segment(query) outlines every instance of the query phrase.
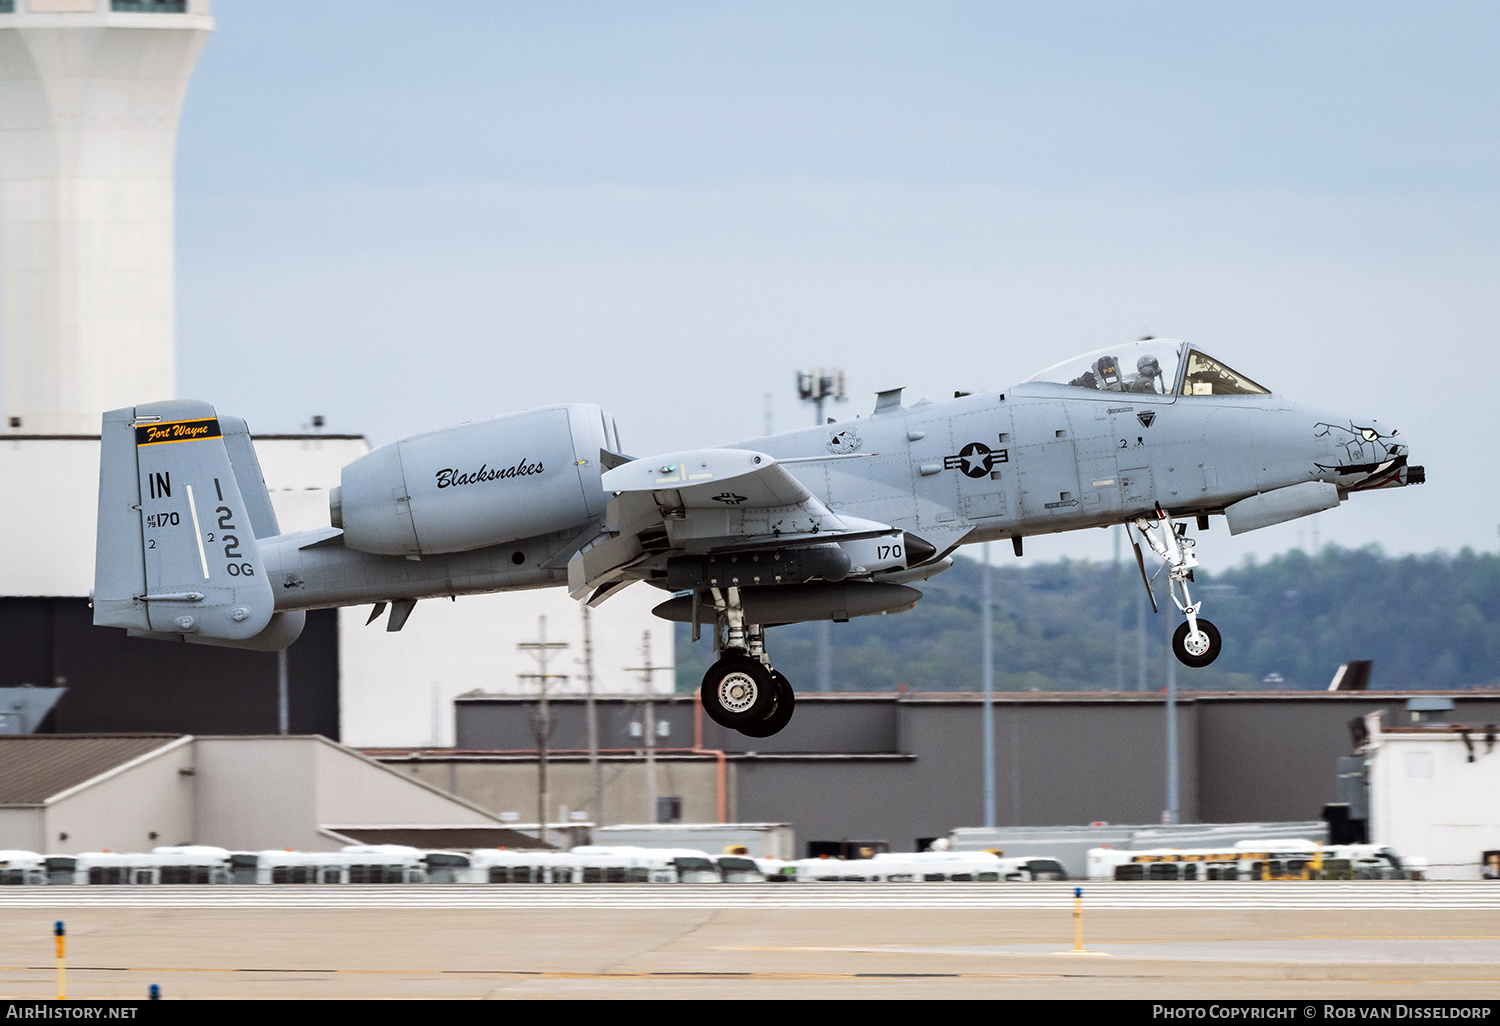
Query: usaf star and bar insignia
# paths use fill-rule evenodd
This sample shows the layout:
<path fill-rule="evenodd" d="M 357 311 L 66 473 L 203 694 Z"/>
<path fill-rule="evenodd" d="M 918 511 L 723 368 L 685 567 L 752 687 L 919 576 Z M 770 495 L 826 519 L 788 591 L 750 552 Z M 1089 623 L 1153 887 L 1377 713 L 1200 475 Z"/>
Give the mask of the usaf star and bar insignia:
<path fill-rule="evenodd" d="M 995 464 L 1008 462 L 1008 450 L 1003 448 L 993 450 L 981 442 L 972 442 L 965 445 L 958 454 L 944 457 L 944 470 L 957 469 L 971 478 L 981 478 L 991 473 Z"/>

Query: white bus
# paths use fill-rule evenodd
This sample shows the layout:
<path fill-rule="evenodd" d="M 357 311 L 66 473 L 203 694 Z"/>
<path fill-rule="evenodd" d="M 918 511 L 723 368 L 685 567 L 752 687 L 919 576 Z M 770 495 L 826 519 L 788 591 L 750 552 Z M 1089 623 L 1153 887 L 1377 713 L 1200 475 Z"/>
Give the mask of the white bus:
<path fill-rule="evenodd" d="M 72 882 L 79 884 L 104 885 L 151 885 L 158 883 L 158 868 L 153 855 L 138 853 L 84 852 L 76 856 Z"/>
<path fill-rule="evenodd" d="M 226 884 L 231 881 L 230 864 L 230 854 L 226 849 L 210 846 L 186 845 L 153 848 L 151 855 L 157 874 L 156 882 L 162 884 Z"/>
<path fill-rule="evenodd" d="M 39 853 L 17 850 L 0 850 L 0 885 L 38 885 L 47 883 L 47 859 Z"/>
<path fill-rule="evenodd" d="M 264 885 L 323 884 L 340 884 L 344 882 L 344 860 L 339 853 L 321 852 L 304 852 L 270 849 L 253 854 L 255 870 L 255 883 Z"/>
<path fill-rule="evenodd" d="M 472 868 L 469 883 L 634 883 L 721 882 L 721 871 L 707 853 L 692 849 L 662 849 L 627 846 L 578 846 L 566 852 L 497 849 L 475 851 L 469 856 Z"/>
<path fill-rule="evenodd" d="M 43 859 L 47 879 L 37 882 L 106 885 L 161 885 L 225 884 L 231 881 L 229 851 L 211 846 L 155 847 L 150 853 L 85 852 L 75 856 L 54 856 Z"/>
<path fill-rule="evenodd" d="M 583 874 L 581 882 L 649 882 L 653 883 L 702 882 L 720 882 L 722 878 L 717 867 L 705 852 L 693 849 L 649 848 L 626 846 L 591 846 L 575 847 L 568 853 Z"/>
<path fill-rule="evenodd" d="M 421 883 L 427 881 L 427 864 L 422 850 L 402 845 L 351 845 L 334 852 L 302 852 L 279 850 L 267 850 L 254 854 L 255 882 L 261 884 L 386 884 Z M 236 878 L 243 879 L 248 868 L 249 852 L 232 857 Z"/>
<path fill-rule="evenodd" d="M 878 853 L 867 859 L 835 859 L 823 857 L 799 860 L 794 863 L 796 880 L 811 882 L 986 882 L 1027 881 L 1035 879 L 1066 879 L 1066 871 L 1056 859 L 1033 858 L 1004 858 L 985 851 L 928 851 L 916 853 Z"/>
<path fill-rule="evenodd" d="M 422 883 L 427 881 L 426 853 L 420 849 L 402 845 L 386 844 L 382 845 L 355 845 L 342 847 L 339 853 L 345 860 L 346 884 L 379 884 Z"/>

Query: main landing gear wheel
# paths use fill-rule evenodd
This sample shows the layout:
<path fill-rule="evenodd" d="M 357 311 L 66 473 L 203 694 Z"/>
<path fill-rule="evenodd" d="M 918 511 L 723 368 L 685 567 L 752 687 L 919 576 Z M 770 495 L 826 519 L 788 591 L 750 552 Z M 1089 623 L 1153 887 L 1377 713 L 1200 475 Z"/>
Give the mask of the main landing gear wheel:
<path fill-rule="evenodd" d="M 789 723 L 793 713 L 795 698 L 794 693 L 786 677 L 779 672 L 772 670 L 771 675 L 774 687 L 775 701 L 765 718 L 758 723 L 738 727 L 740 733 L 753 738 L 762 738 L 771 736 L 779 732 Z"/>
<path fill-rule="evenodd" d="M 728 655 L 715 662 L 705 674 L 701 690 L 702 705 L 709 717 L 722 726 L 738 730 L 761 723 L 776 705 L 777 689 L 770 671 L 759 660 L 743 655 Z"/>
<path fill-rule="evenodd" d="M 1198 631 L 1194 634 L 1190 630 L 1190 624 L 1186 621 L 1180 624 L 1172 636 L 1172 649 L 1178 660 L 1189 667 L 1200 668 L 1211 664 L 1218 656 L 1222 647 L 1222 640 L 1219 630 L 1209 621 L 1200 617 L 1197 620 Z"/>

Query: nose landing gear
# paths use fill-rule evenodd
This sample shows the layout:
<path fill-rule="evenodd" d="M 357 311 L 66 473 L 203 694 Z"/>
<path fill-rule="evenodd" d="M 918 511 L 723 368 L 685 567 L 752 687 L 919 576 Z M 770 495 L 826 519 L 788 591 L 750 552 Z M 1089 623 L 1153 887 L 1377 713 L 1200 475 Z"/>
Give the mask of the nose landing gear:
<path fill-rule="evenodd" d="M 1187 523 L 1174 523 L 1166 511 L 1158 509 L 1156 525 L 1144 518 L 1135 519 L 1134 526 L 1155 554 L 1167 564 L 1170 594 L 1174 603 L 1186 618 L 1173 634 L 1172 649 L 1178 660 L 1189 667 L 1200 668 L 1211 664 L 1222 650 L 1222 637 L 1214 624 L 1198 615 L 1202 602 L 1192 603 L 1189 589 L 1193 568 L 1198 565 L 1194 552 L 1195 542 L 1186 536 Z M 1131 538 L 1149 595 L 1149 581 L 1145 581 L 1145 573 L 1138 544 Z M 1159 540 L 1153 534 L 1153 528 L 1160 534 Z"/>
<path fill-rule="evenodd" d="M 721 656 L 704 675 L 700 696 L 705 713 L 718 724 L 752 737 L 768 737 L 782 730 L 791 719 L 795 701 L 794 693 L 785 676 L 771 668 L 764 646 L 764 628 L 759 625 L 746 625 L 738 587 L 709 589 L 715 608 L 715 651 Z"/>

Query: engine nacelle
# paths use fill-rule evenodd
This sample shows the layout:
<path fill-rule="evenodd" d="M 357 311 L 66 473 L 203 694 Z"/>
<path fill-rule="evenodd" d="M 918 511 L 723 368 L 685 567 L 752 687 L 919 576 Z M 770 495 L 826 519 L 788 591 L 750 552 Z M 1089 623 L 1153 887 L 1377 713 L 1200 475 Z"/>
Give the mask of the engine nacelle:
<path fill-rule="evenodd" d="M 595 405 L 571 404 L 534 409 L 490 420 L 417 435 L 375 449 L 342 469 L 341 485 L 330 492 L 330 522 L 343 530 L 346 547 L 375 554 L 416 556 L 468 551 L 576 527 L 604 512 L 606 498 L 601 487 L 600 449 L 619 451 L 614 419 Z"/>

